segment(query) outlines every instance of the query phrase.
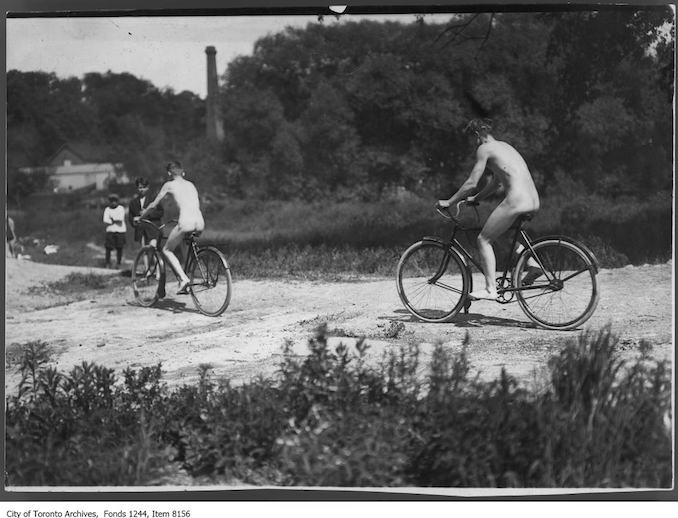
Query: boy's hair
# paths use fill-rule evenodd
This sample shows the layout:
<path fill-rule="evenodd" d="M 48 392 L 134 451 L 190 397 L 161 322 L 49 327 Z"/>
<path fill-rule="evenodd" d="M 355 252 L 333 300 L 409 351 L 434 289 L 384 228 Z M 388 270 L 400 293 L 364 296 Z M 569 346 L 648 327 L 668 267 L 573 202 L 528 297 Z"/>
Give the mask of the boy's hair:
<path fill-rule="evenodd" d="M 143 177 L 137 177 L 135 180 L 135 185 L 137 188 L 141 186 L 142 187 L 148 187 L 149 185 L 149 180 Z"/>
<path fill-rule="evenodd" d="M 485 119 L 479 118 L 470 120 L 466 127 L 464 128 L 464 132 L 477 134 L 479 136 L 487 136 L 492 130 L 492 119 Z"/>
<path fill-rule="evenodd" d="M 173 161 L 171 161 L 168 163 L 166 168 L 167 172 L 169 172 L 174 168 L 182 169 L 182 165 L 180 161 L 176 160 Z"/>
<path fill-rule="evenodd" d="M 116 200 L 114 201 L 119 201 L 119 197 L 116 193 L 112 193 L 108 195 L 108 200 L 111 201 Z"/>

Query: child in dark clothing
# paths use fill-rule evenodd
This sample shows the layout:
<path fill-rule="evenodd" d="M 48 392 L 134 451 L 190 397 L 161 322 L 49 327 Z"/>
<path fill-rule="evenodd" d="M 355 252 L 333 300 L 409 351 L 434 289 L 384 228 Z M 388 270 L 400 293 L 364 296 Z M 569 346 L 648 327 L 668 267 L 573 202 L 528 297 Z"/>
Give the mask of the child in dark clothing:
<path fill-rule="evenodd" d="M 155 235 L 149 232 L 148 228 L 144 228 L 143 224 L 139 223 L 141 213 L 154 199 L 156 195 L 149 190 L 149 181 L 144 178 L 140 177 L 135 180 L 137 190 L 137 194 L 131 201 L 129 207 L 128 221 L 134 229 L 134 240 L 144 246 L 148 244 L 155 247 Z M 154 210 L 147 214 L 145 219 L 147 219 L 156 226 L 160 226 L 163 213 L 163 209 L 162 205 L 158 205 Z"/>

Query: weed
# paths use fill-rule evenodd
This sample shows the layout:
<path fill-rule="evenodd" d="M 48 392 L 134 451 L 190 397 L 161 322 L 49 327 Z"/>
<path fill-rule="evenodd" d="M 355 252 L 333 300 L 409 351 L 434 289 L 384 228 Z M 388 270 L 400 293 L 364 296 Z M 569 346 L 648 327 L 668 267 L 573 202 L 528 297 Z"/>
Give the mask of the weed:
<path fill-rule="evenodd" d="M 393 275 L 399 257 L 406 247 L 424 235 L 448 235 L 450 226 L 432 211 L 432 201 L 413 196 L 403 200 L 386 199 L 375 202 L 339 202 L 307 203 L 299 201 L 270 201 L 255 204 L 247 200 L 229 200 L 219 209 L 207 215 L 207 228 L 202 239 L 216 245 L 226 253 L 234 273 L 241 278 L 290 277 L 322 279 L 361 275 Z M 672 197 L 659 195 L 650 199 L 606 199 L 599 196 L 581 195 L 576 198 L 553 195 L 542 200 L 542 208 L 528 227 L 532 236 L 563 233 L 582 240 L 598 255 L 602 267 L 616 267 L 630 262 L 634 264 L 668 260 L 671 256 L 672 218 Z M 60 245 L 58 253 L 47 256 L 38 248 L 26 251 L 46 262 L 75 265 L 93 265 L 100 260 L 100 254 L 86 245 L 101 238 L 100 212 L 86 209 L 55 214 L 36 207 L 32 217 L 19 222 L 22 235 L 37 240 L 41 247 L 47 242 Z M 507 239 L 496 242 L 497 258 L 503 258 L 510 244 Z M 493 207 L 489 204 L 482 204 L 480 222 L 484 221 Z M 475 250 L 474 236 L 466 244 Z"/>
<path fill-rule="evenodd" d="M 504 369 L 496 380 L 484 383 L 469 375 L 471 368 L 465 351 L 470 342 L 468 334 L 459 353 L 453 353 L 440 344 L 435 345 L 426 375 L 422 375 L 419 347 L 414 344 L 390 349 L 375 367 L 366 362 L 367 344 L 360 339 L 353 348 L 329 345 L 326 327 L 320 326 L 309 342 L 309 354 L 298 358 L 287 343 L 277 375 L 271 379 L 258 378 L 238 387 L 214 378 L 210 365 L 201 365 L 199 383 L 170 391 L 162 381 L 162 366 L 124 371 L 122 381 L 108 368 L 84 363 L 63 374 L 47 366 L 48 354 L 45 343 L 26 344 L 21 362 L 22 382 L 18 395 L 7 399 L 7 469 L 11 485 L 133 485 L 161 479 L 162 474 L 184 470 L 197 481 L 234 481 L 261 485 L 527 487 L 670 487 L 672 479 L 671 432 L 671 374 L 668 362 L 652 359 L 650 343 L 640 342 L 638 359 L 623 361 L 618 353 L 618 341 L 609 328 L 568 341 L 548 363 L 549 379 L 537 393 L 526 390 Z"/>
<path fill-rule="evenodd" d="M 391 321 L 388 327 L 384 331 L 384 338 L 394 339 L 398 338 L 405 330 L 405 326 L 404 323 L 396 321 Z"/>

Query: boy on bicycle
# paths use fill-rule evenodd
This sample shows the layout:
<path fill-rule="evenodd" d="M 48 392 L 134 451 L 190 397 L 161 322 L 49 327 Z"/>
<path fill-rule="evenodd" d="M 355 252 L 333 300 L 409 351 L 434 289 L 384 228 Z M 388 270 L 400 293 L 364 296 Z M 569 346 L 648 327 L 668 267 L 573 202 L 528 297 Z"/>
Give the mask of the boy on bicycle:
<path fill-rule="evenodd" d="M 528 168 L 522 156 L 508 143 L 496 140 L 491 134 L 491 120 L 475 119 L 470 121 L 465 130 L 473 135 L 478 146 L 476 153 L 476 162 L 467 180 L 451 198 L 438 201 L 438 206 L 446 208 L 463 200 L 472 202 L 481 200 L 493 193 L 501 183 L 505 192 L 505 197 L 490 215 L 478 237 L 478 245 L 482 269 L 485 279 L 485 287 L 468 294 L 472 300 L 497 300 L 496 276 L 496 260 L 492 246 L 492 242 L 509 228 L 518 216 L 536 212 L 540 206 L 539 196 Z M 532 267 L 528 272 L 522 284 L 530 284 L 542 272 L 531 259 L 527 264 Z M 473 195 L 486 168 L 492 172 L 492 178 L 482 190 Z"/>
<path fill-rule="evenodd" d="M 173 250 L 182 242 L 186 233 L 193 232 L 200 232 L 204 230 L 204 220 L 200 210 L 198 193 L 194 184 L 184 178 L 185 173 L 180 162 L 172 161 L 167 166 L 167 172 L 169 179 L 162 187 L 155 200 L 148 205 L 142 211 L 139 217 L 143 218 L 158 205 L 167 194 L 172 195 L 179 209 L 178 223 L 171 231 L 163 248 L 163 252 L 179 279 L 179 286 L 177 294 L 188 294 L 189 280 Z"/>

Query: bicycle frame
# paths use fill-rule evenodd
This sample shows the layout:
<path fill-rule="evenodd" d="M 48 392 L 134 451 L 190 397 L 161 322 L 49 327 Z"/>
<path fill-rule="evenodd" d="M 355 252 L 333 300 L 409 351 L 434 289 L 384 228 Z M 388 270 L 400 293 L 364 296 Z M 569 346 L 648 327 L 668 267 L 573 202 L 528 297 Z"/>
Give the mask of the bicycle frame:
<path fill-rule="evenodd" d="M 162 229 L 167 225 L 173 223 L 177 223 L 177 220 L 171 220 L 160 226 L 159 227 L 150 221 L 145 219 L 143 219 L 139 222 L 149 227 L 156 233 L 156 242 L 155 249 L 164 260 L 165 256 L 162 246 L 162 242 L 165 237 L 163 234 Z M 193 236 L 189 235 L 184 238 L 184 241 L 187 245 L 188 251 L 185 255 L 183 265 L 184 272 L 187 272 L 192 260 L 197 261 L 198 253 L 198 247 Z M 205 274 L 202 265 L 198 262 L 204 277 Z M 165 280 L 165 276 L 163 271 L 162 279 Z M 174 272 L 174 270 L 170 262 L 170 266 Z M 177 276 L 177 271 L 173 273 Z"/>
<path fill-rule="evenodd" d="M 510 275 L 517 262 L 511 258 L 519 239 L 524 246 L 532 252 L 532 256 L 542 270 L 550 285 L 554 280 L 552 274 L 542 263 L 540 259 L 534 251 L 531 240 L 523 227 L 526 220 L 522 217 L 521 217 L 509 228 L 514 228 L 512 243 L 507 253 L 504 272 L 498 280 L 498 284 L 502 286 L 510 279 Z M 450 248 L 454 248 L 463 255 L 464 259 L 472 264 L 478 271 L 482 272 L 482 268 L 480 264 L 456 237 L 458 231 L 460 230 L 466 233 L 480 229 L 461 226 L 457 223 L 455 225 L 450 238 L 445 244 Z M 545 288 L 543 284 L 519 287 L 501 287 L 497 289 L 498 295 L 520 291 L 525 291 Z M 431 279 L 430 282 L 435 282 L 444 274 L 449 262 L 449 256 L 446 256 L 438 271 Z M 427 237 L 423 239 L 429 239 L 438 240 L 437 238 Z"/>

